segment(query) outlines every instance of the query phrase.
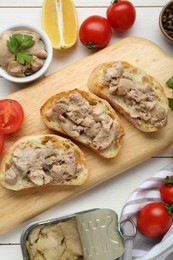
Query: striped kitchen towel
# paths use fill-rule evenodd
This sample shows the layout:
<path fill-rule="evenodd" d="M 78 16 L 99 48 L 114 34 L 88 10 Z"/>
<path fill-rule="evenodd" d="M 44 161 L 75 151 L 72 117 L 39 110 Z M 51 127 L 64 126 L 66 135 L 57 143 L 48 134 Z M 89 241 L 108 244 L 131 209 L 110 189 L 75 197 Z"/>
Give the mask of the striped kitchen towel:
<path fill-rule="evenodd" d="M 133 238 L 125 238 L 125 251 L 124 255 L 119 259 L 124 260 L 173 260 L 173 223 L 168 231 L 163 237 L 159 238 L 150 238 L 143 235 L 137 230 L 136 236 Z M 136 217 L 139 210 L 145 205 L 151 202 L 161 201 L 159 189 L 164 177 L 168 176 L 173 175 L 173 165 L 172 163 L 162 169 L 156 174 L 152 177 L 143 182 L 131 195 L 123 208 L 122 213 L 120 219 L 121 227 L 123 234 L 130 235 L 132 232 L 132 226 L 129 221 L 121 222 L 130 217 L 136 224 Z"/>

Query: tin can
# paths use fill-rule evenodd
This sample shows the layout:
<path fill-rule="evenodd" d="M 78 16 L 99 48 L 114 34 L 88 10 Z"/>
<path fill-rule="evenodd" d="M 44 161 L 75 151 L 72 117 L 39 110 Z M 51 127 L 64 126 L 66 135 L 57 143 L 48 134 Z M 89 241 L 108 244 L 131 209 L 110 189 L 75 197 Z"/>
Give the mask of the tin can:
<path fill-rule="evenodd" d="M 48 232 L 46 235 L 45 231 L 51 230 L 50 234 L 56 231 L 52 228 L 54 228 L 56 224 L 56 229 L 64 229 L 59 232 L 60 237 L 63 232 L 62 241 L 67 240 L 66 246 L 70 245 L 70 249 L 63 247 L 65 254 L 72 253 L 73 250 L 75 253 L 74 259 L 86 260 L 113 260 L 119 258 L 123 253 L 125 249 L 124 244 L 124 238 L 125 238 L 121 232 L 120 227 L 118 221 L 118 217 L 116 212 L 110 209 L 93 209 L 85 211 L 79 212 L 63 217 L 45 221 L 41 221 L 32 223 L 26 227 L 21 236 L 21 248 L 24 260 L 29 260 L 34 259 L 34 256 L 31 256 L 32 246 L 33 248 L 33 252 L 36 253 L 37 246 L 40 245 L 39 254 L 43 253 L 47 254 L 47 258 L 44 256 L 46 260 L 59 259 L 57 255 L 61 253 L 62 247 L 56 248 L 55 254 L 57 254 L 55 258 L 48 256 L 49 243 L 51 251 L 51 242 L 55 248 L 55 244 L 62 244 L 57 241 L 54 241 L 58 235 L 53 233 L 55 238 L 49 237 Z M 62 259 L 73 259 L 68 257 Z M 47 249 L 44 250 L 44 244 Z M 74 244 L 77 247 L 74 250 Z M 42 248 L 43 252 L 40 251 L 40 248 Z M 50 254 L 54 254 L 52 250 Z M 41 242 L 41 238 L 44 240 Z M 71 241 L 68 241 L 70 237 Z M 79 251 L 81 246 L 81 252 Z M 65 233 L 67 235 L 65 238 Z"/>

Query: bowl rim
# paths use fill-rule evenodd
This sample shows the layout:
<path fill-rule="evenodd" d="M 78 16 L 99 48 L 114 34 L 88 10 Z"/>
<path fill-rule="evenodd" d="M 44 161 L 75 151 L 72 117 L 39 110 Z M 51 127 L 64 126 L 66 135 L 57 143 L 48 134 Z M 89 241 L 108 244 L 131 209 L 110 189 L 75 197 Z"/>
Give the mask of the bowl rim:
<path fill-rule="evenodd" d="M 49 66 L 51 62 L 53 55 L 53 50 L 51 42 L 49 38 L 46 33 L 42 29 L 37 26 L 31 24 L 25 23 L 18 23 L 16 24 L 7 26 L 1 30 L 0 31 L 0 35 L 5 32 L 9 30 L 20 30 L 24 29 L 26 30 L 35 32 L 39 34 L 44 43 L 46 51 L 47 51 L 48 55 L 46 59 L 45 60 L 44 64 L 41 69 L 38 70 L 38 71 L 31 75 L 24 77 L 16 77 L 9 74 L 1 67 L 0 68 L 0 76 L 5 79 L 15 83 L 25 83 L 33 81 L 37 79 L 43 75 L 45 73 Z"/>
<path fill-rule="evenodd" d="M 171 42 L 173 42 L 173 37 L 171 37 L 166 33 L 164 28 L 163 27 L 162 21 L 162 17 L 165 12 L 166 9 L 172 4 L 173 6 L 173 0 L 169 1 L 166 5 L 165 4 L 161 11 L 159 17 L 159 25 L 162 32 L 167 39 Z"/>

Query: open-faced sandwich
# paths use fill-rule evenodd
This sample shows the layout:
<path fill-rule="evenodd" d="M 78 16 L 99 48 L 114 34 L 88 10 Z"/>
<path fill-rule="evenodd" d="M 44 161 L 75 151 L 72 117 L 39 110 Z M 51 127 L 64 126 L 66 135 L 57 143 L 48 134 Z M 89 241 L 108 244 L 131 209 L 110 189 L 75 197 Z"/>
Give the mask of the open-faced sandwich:
<path fill-rule="evenodd" d="M 1 164 L 0 173 L 0 183 L 5 187 L 12 190 L 20 190 L 33 187 L 38 187 L 48 185 L 79 185 L 83 184 L 86 180 L 88 176 L 88 169 L 86 164 L 86 160 L 82 151 L 72 142 L 68 139 L 56 135 L 51 134 L 47 135 L 43 135 L 27 136 L 19 139 L 11 148 L 6 154 Z"/>
<path fill-rule="evenodd" d="M 107 101 L 104 100 L 89 92 L 84 91 L 77 89 L 73 90 L 59 93 L 51 97 L 45 102 L 41 108 L 41 115 L 47 127 L 53 130 L 57 131 L 66 135 L 78 141 L 94 151 L 98 154 L 106 158 L 110 158 L 115 157 L 118 153 L 121 147 L 120 142 L 124 132 L 121 122 L 119 118 L 114 110 Z"/>
<path fill-rule="evenodd" d="M 106 99 L 115 109 L 126 117 L 135 127 L 144 132 L 153 132 L 158 130 L 166 126 L 167 122 L 168 112 L 168 101 L 163 88 L 159 82 L 151 76 L 139 68 L 135 67 L 128 63 L 123 61 L 115 61 L 117 62 L 112 62 L 101 64 L 97 67 L 94 70 L 91 74 L 88 81 L 88 87 L 90 91 L 102 98 Z"/>

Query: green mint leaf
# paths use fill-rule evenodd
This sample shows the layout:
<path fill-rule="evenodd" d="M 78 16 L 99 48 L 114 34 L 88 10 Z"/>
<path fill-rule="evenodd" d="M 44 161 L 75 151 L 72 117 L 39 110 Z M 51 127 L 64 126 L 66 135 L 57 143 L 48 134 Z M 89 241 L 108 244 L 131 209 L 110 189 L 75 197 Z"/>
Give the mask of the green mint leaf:
<path fill-rule="evenodd" d="M 25 64 L 25 62 L 32 62 L 33 60 L 32 56 L 28 55 L 29 53 L 29 51 L 28 50 L 25 50 L 18 52 L 16 56 L 17 63 L 18 62 L 21 64 Z"/>
<path fill-rule="evenodd" d="M 170 108 L 173 109 L 173 98 L 168 98 L 168 103 Z"/>
<path fill-rule="evenodd" d="M 166 83 L 168 87 L 172 88 L 173 90 L 173 75 Z"/>

